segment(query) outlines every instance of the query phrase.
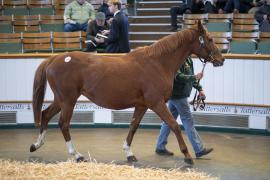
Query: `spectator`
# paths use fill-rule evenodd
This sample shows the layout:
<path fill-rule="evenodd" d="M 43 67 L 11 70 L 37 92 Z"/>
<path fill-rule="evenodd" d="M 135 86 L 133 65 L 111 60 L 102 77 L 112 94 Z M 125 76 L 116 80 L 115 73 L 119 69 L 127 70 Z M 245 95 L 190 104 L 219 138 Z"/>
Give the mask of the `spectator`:
<path fill-rule="evenodd" d="M 174 80 L 172 96 L 168 102 L 169 109 L 176 120 L 179 114 L 186 133 L 190 141 L 195 152 L 196 157 L 198 158 L 205 155 L 209 154 L 214 148 L 205 148 L 199 135 L 194 126 L 194 121 L 190 109 L 188 101 L 188 97 L 189 97 L 193 86 L 195 88 L 199 91 L 199 96 L 205 96 L 202 88 L 197 81 L 203 77 L 203 74 L 201 73 L 194 75 L 193 63 L 192 58 L 188 57 L 184 64 L 180 68 L 177 73 Z M 174 154 L 166 149 L 167 139 L 170 133 L 170 129 L 168 125 L 163 122 L 160 131 L 160 135 L 159 135 L 156 147 L 156 154 L 160 155 L 170 156 Z"/>
<path fill-rule="evenodd" d="M 64 30 L 65 32 L 82 31 L 80 30 L 86 31 L 88 23 L 89 22 L 94 19 L 95 19 L 95 11 L 93 6 L 89 3 L 84 0 L 75 0 L 66 6 L 64 14 L 64 23 L 65 21 Z"/>
<path fill-rule="evenodd" d="M 106 52 L 109 53 L 126 53 L 130 51 L 128 30 L 129 28 L 128 17 L 125 15 L 120 11 L 121 7 L 121 3 L 120 0 L 109 0 L 109 8 L 110 12 L 114 14 L 114 16 L 111 25 L 108 37 L 105 41 L 107 44 Z"/>
<path fill-rule="evenodd" d="M 175 6 L 170 9 L 171 21 L 171 27 L 170 31 L 177 31 L 178 28 L 177 23 L 177 15 L 181 15 L 185 13 L 188 14 L 192 13 L 197 14 L 204 13 L 204 9 L 203 11 L 204 5 L 203 0 L 193 0 L 191 1 L 187 1 L 187 3 L 186 4 L 182 4 L 179 6 Z"/>
<path fill-rule="evenodd" d="M 107 30 L 109 29 L 109 27 L 105 20 L 105 14 L 102 12 L 98 12 L 96 15 L 96 19 L 92 21 L 88 24 L 86 35 L 86 40 L 88 41 L 86 44 L 86 51 L 88 52 L 92 52 L 97 50 L 98 49 L 104 49 L 104 52 L 106 48 L 106 44 L 99 38 L 101 37 L 97 37 L 97 34 L 105 35 Z"/>
<path fill-rule="evenodd" d="M 219 0 L 205 0 L 204 11 L 206 13 L 223 13 L 224 4 L 223 2 L 225 1 Z"/>
<path fill-rule="evenodd" d="M 270 0 L 266 0 L 266 3 L 258 9 L 258 10 L 255 15 L 256 20 L 259 22 L 259 26 L 260 26 L 259 28 L 261 32 L 270 32 Z"/>
<path fill-rule="evenodd" d="M 253 14 L 257 13 L 256 12 L 259 8 L 260 7 L 264 4 L 265 0 L 253 0 L 253 2 L 254 6 L 248 11 L 248 13 Z"/>
<path fill-rule="evenodd" d="M 253 0 L 228 0 L 224 8 L 225 13 L 229 13 L 233 12 L 234 13 L 247 13 L 253 6 Z"/>
<path fill-rule="evenodd" d="M 121 10 L 120 10 L 124 15 L 128 16 L 129 14 L 127 8 L 127 4 L 128 6 L 127 1 L 128 0 L 121 0 L 121 5 L 122 3 L 121 8 Z"/>
<path fill-rule="evenodd" d="M 99 7 L 98 12 L 103 12 L 104 13 L 106 17 L 106 21 L 110 19 L 111 18 L 113 18 L 113 12 L 112 14 L 109 10 L 108 0 L 103 0 L 103 4 Z"/>

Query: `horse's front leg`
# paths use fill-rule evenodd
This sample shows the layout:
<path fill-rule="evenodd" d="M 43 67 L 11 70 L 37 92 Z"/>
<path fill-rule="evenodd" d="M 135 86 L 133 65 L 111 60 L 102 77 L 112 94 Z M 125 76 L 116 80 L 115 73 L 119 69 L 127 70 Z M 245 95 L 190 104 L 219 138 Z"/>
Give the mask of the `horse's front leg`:
<path fill-rule="evenodd" d="M 175 134 L 181 151 L 184 155 L 185 157 L 184 161 L 189 164 L 194 164 L 194 163 L 189 153 L 186 145 L 182 136 L 180 127 L 174 118 L 171 113 L 168 109 L 164 101 L 161 101 L 155 105 L 152 109 L 161 119 L 167 123 L 170 128 Z"/>
<path fill-rule="evenodd" d="M 76 160 L 78 162 L 80 162 L 85 161 L 83 156 L 77 151 L 76 151 L 75 147 L 72 142 L 69 130 L 70 122 L 72 115 L 74 106 L 72 106 L 68 104 L 61 108 L 61 113 L 59 123 L 59 125 L 63 135 L 66 142 L 66 145 L 68 149 L 69 154 L 73 156 Z"/>
<path fill-rule="evenodd" d="M 130 126 L 129 132 L 125 142 L 124 142 L 123 146 L 123 150 L 125 151 L 127 158 L 128 162 L 136 162 L 137 160 L 135 156 L 134 156 L 130 147 L 135 133 L 141 121 L 141 120 L 145 113 L 147 109 L 147 107 L 143 106 L 138 106 L 140 107 L 135 107 L 135 109 L 132 120 Z"/>

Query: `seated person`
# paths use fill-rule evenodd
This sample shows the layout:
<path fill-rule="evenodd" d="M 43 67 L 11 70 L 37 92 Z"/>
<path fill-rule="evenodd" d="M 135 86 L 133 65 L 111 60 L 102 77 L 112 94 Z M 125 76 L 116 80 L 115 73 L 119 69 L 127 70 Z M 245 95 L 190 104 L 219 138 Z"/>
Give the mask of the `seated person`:
<path fill-rule="evenodd" d="M 253 0 L 228 0 L 224 8 L 225 13 L 247 13 L 253 6 Z"/>
<path fill-rule="evenodd" d="M 105 14 L 106 20 L 106 21 L 110 19 L 111 18 L 113 18 L 113 15 L 109 10 L 108 0 L 103 0 L 103 4 L 99 7 L 98 12 L 103 12 Z"/>
<path fill-rule="evenodd" d="M 129 26 L 128 17 L 121 11 L 121 7 L 122 5 L 120 0 L 109 0 L 108 5 L 109 3 L 109 8 L 110 12 L 114 14 L 114 16 L 111 22 L 110 30 L 108 34 L 108 38 L 104 38 L 103 40 L 107 43 L 106 52 L 109 53 L 126 53 L 130 52 L 129 39 Z"/>
<path fill-rule="evenodd" d="M 259 28 L 261 32 L 270 32 L 270 0 L 267 0 L 265 4 L 259 8 L 257 12 L 255 13 L 255 17 L 256 19 L 259 23 Z"/>
<path fill-rule="evenodd" d="M 177 31 L 178 26 L 177 25 L 177 15 L 181 15 L 185 13 L 188 14 L 192 13 L 193 14 L 199 14 L 204 13 L 204 9 L 203 11 L 204 5 L 203 0 L 192 0 L 192 2 L 188 1 L 187 2 L 186 4 L 182 4 L 179 6 L 175 6 L 170 9 L 171 21 L 171 27 L 170 31 Z"/>
<path fill-rule="evenodd" d="M 114 14 L 110 12 L 108 2 L 108 0 L 103 0 L 103 3 L 98 10 L 98 12 L 102 12 L 104 13 L 106 17 L 106 22 L 109 24 L 107 25 L 111 25 L 113 18 Z M 128 16 L 128 13 L 126 7 L 123 7 L 123 5 L 124 1 L 125 1 L 125 5 L 127 2 L 125 0 L 122 0 L 121 3 L 122 3 L 120 11 L 124 14 Z"/>
<path fill-rule="evenodd" d="M 206 0 L 205 2 L 204 9 L 204 13 L 223 13 L 223 9 L 225 5 L 224 0 Z"/>
<path fill-rule="evenodd" d="M 121 0 L 122 5 L 120 10 L 124 15 L 129 16 L 129 14 L 127 9 L 128 3 L 127 5 L 127 0 Z"/>
<path fill-rule="evenodd" d="M 86 33 L 86 51 L 88 52 L 92 52 L 97 50 L 98 49 L 106 49 L 106 44 L 96 35 L 99 34 L 103 35 L 107 34 L 106 30 L 110 29 L 109 28 L 105 20 L 105 14 L 102 12 L 98 12 L 96 15 L 96 19 L 90 22 L 88 25 Z"/>
<path fill-rule="evenodd" d="M 65 32 L 82 31 L 86 31 L 88 23 L 94 19 L 95 19 L 95 11 L 93 6 L 85 0 L 76 0 L 72 2 L 65 7 L 64 16 L 64 23 L 65 21 L 64 30 Z"/>
<path fill-rule="evenodd" d="M 265 0 L 253 0 L 253 2 L 254 6 L 248 11 L 248 13 L 253 14 L 257 13 L 256 12 L 259 8 L 260 7 L 264 4 Z"/>

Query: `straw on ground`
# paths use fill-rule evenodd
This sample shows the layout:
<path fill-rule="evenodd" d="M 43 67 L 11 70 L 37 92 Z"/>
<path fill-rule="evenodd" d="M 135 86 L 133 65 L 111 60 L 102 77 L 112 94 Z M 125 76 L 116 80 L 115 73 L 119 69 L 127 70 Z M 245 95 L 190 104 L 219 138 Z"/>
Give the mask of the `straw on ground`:
<path fill-rule="evenodd" d="M 210 176 L 206 174 L 201 172 L 197 172 L 193 170 L 188 170 L 184 171 L 179 169 L 172 169 L 168 170 L 152 168 L 137 168 L 132 166 L 124 165 L 107 164 L 92 162 L 76 163 L 71 161 L 65 162 L 52 163 L 46 164 L 47 163 L 29 162 L 24 162 L 5 160 L 0 160 L 0 179 L 21 179 L 19 180 L 28 179 L 73 179 L 80 179 L 103 180 L 138 180 L 172 180 L 176 179 L 183 180 L 217 180 L 218 178 Z"/>

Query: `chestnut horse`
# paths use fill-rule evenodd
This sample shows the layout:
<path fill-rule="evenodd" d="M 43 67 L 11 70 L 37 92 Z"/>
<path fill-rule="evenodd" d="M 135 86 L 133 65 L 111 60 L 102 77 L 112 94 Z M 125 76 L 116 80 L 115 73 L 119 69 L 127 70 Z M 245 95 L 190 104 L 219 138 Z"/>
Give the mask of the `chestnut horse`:
<path fill-rule="evenodd" d="M 199 20 L 194 28 L 189 28 L 165 37 L 150 46 L 139 48 L 125 55 L 112 57 L 113 56 L 97 55 L 80 52 L 69 52 L 60 54 L 49 58 L 40 64 L 35 74 L 33 89 L 33 106 L 34 118 L 36 125 L 40 125 L 40 133 L 36 143 L 31 145 L 30 150 L 32 152 L 39 148 L 44 144 L 44 140 L 49 120 L 60 111 L 59 125 L 67 145 L 68 151 L 78 161 L 84 160 L 83 156 L 77 151 L 72 143 L 69 131 L 70 122 L 75 104 L 80 95 L 84 95 L 97 105 L 106 108 L 119 110 L 132 107 L 136 107 L 134 113 L 130 126 L 129 132 L 123 147 L 129 162 L 137 161 L 130 148 L 133 137 L 143 116 L 148 108 L 154 112 L 163 120 L 167 123 L 176 136 L 181 151 L 185 157 L 185 163 L 194 164 L 182 136 L 179 126 L 165 104 L 171 95 L 174 77 L 178 69 L 184 62 L 187 57 L 194 54 L 206 61 L 212 62 L 214 66 L 219 66 L 223 65 L 224 59 L 208 33 L 204 28 Z M 42 109 L 47 79 L 54 94 L 54 100 L 48 108 L 42 111 Z"/>

